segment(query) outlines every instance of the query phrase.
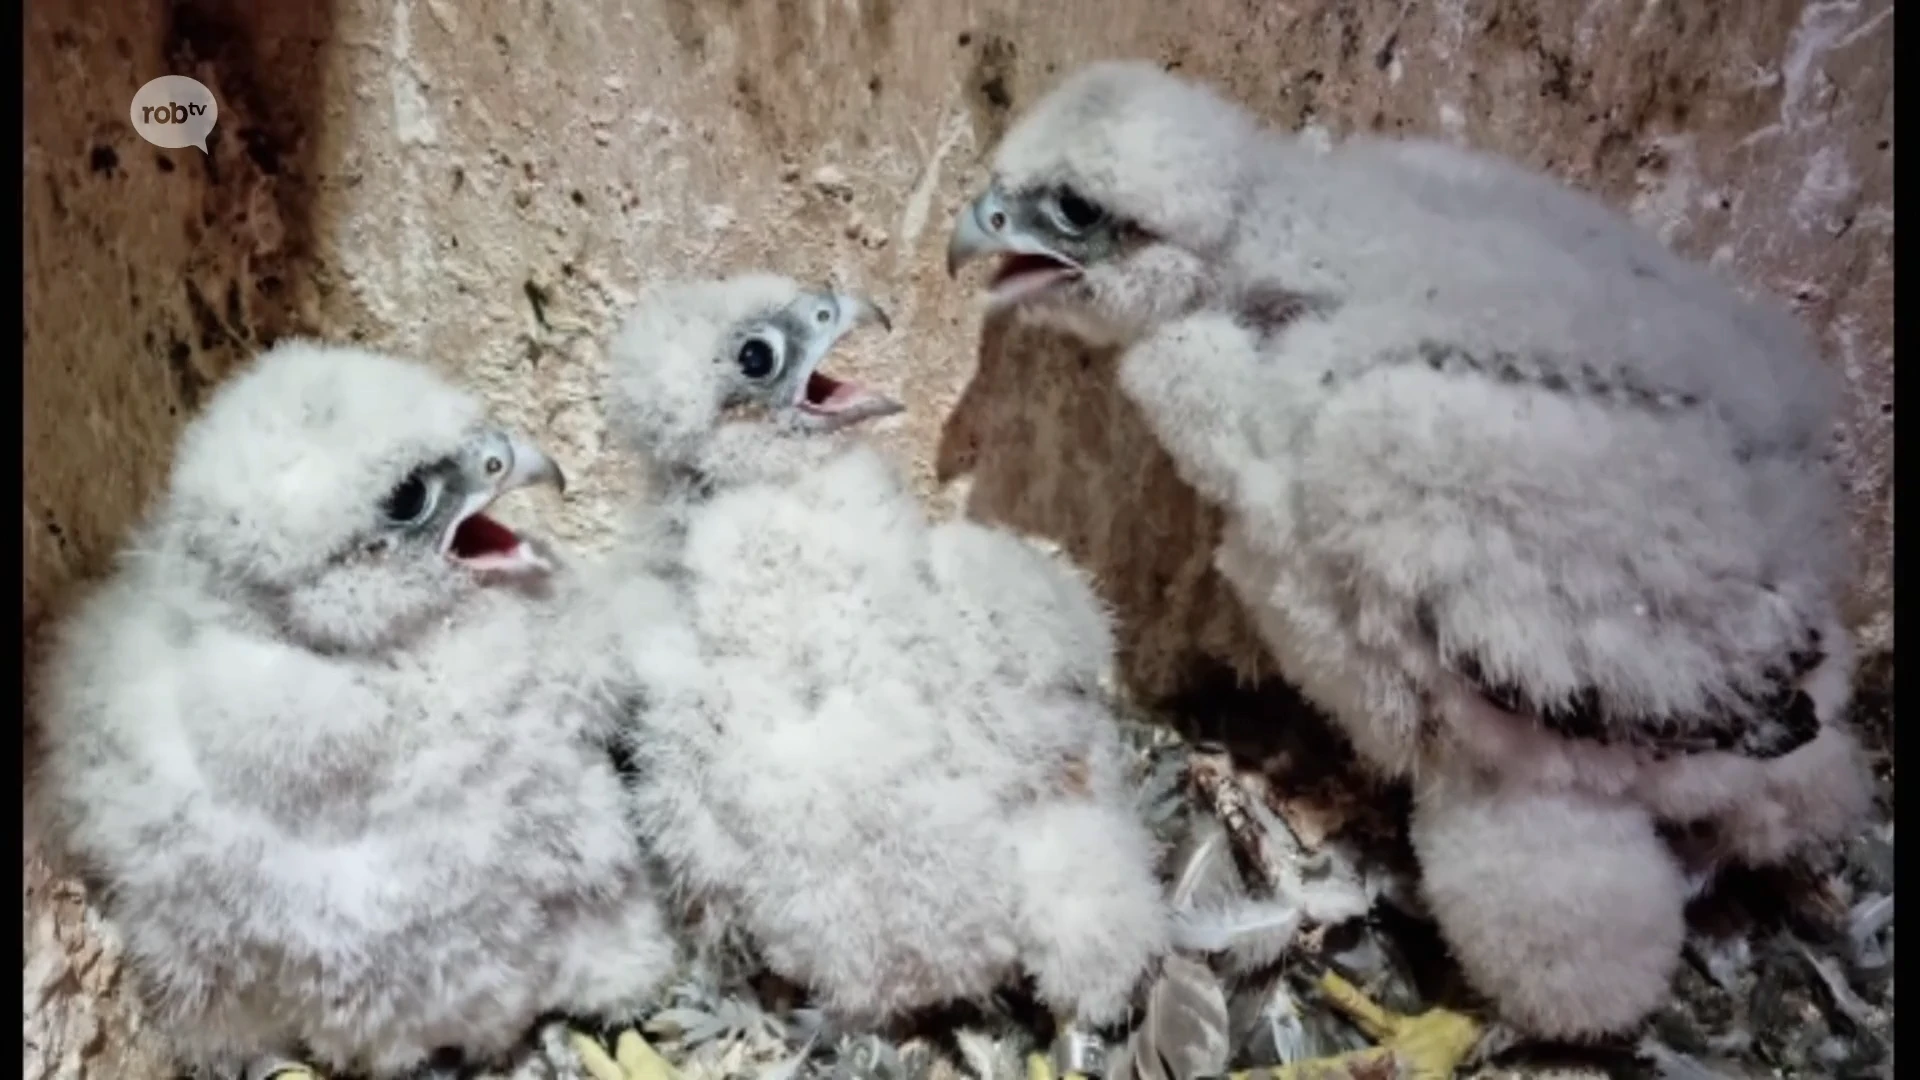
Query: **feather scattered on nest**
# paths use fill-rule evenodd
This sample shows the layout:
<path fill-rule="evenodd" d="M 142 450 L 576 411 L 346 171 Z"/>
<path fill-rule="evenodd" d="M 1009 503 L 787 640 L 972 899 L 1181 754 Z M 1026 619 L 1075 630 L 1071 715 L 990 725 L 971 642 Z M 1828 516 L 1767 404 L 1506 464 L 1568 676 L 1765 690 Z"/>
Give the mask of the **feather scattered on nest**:
<path fill-rule="evenodd" d="M 844 1037 L 834 1049 L 831 1062 L 821 1074 L 832 1080 L 924 1080 L 933 1070 L 936 1056 L 924 1043 L 914 1042 L 898 1047 L 874 1034 Z"/>
<path fill-rule="evenodd" d="M 963 1064 L 976 1080 L 1019 1080 L 1025 1076 L 1025 1049 L 1017 1039 L 999 1038 L 977 1030 L 961 1030 L 954 1035 Z"/>
<path fill-rule="evenodd" d="M 1872 976 L 1891 970 L 1893 959 L 1893 942 L 1894 898 L 1892 894 L 1870 896 L 1856 904 L 1848 914 L 1848 937 L 1852 952 L 1851 959 L 1857 972 L 1863 975 Z"/>
<path fill-rule="evenodd" d="M 757 1075 L 756 1080 L 797 1080 L 806 1065 L 815 1045 L 815 1039 L 810 1037 L 794 1054 L 783 1060 L 764 1066 Z"/>
<path fill-rule="evenodd" d="M 1137 790 L 1136 805 L 1142 818 L 1154 832 L 1160 832 L 1175 824 L 1188 809 L 1184 789 L 1187 766 L 1183 754 L 1163 753 L 1151 756 Z"/>
<path fill-rule="evenodd" d="M 1358 1032 L 1311 997 L 1298 995 L 1283 973 L 1288 955 L 1298 951 L 1320 952 L 1369 989 L 1385 988 L 1394 1005 L 1416 1009 L 1421 1004 L 1398 950 L 1377 940 L 1382 932 L 1363 920 L 1379 896 L 1394 883 L 1392 873 L 1336 837 L 1308 846 L 1269 802 L 1263 783 L 1240 775 L 1225 754 L 1193 754 L 1188 757 L 1193 795 L 1165 868 L 1176 948 L 1209 960 L 1222 977 L 1228 1008 L 1227 1066 L 1236 1068 L 1275 1065 L 1334 1055 L 1368 1045 Z M 1322 951 L 1327 929 L 1345 925 L 1340 946 L 1348 955 L 1338 958 Z"/>
<path fill-rule="evenodd" d="M 1855 992 L 1834 958 L 1818 955 L 1803 942 L 1795 942 L 1796 948 L 1819 977 L 1836 1009 L 1860 1030 L 1876 1034 L 1881 1026 L 1881 1019 L 1876 1010 Z"/>
<path fill-rule="evenodd" d="M 1754 1080 L 1758 1074 L 1739 1067 L 1731 1062 L 1715 1058 L 1701 1059 L 1680 1052 L 1650 1037 L 1642 1040 L 1639 1046 L 1639 1056 L 1648 1066 L 1653 1080 Z"/>
<path fill-rule="evenodd" d="M 1167 958 L 1149 993 L 1144 1016 L 1120 1053 L 1110 1060 L 1106 1074 L 1107 1080 L 1196 1080 L 1201 1077 L 1217 1077 L 1225 1071 L 1229 1060 L 1229 1018 L 1224 990 L 1214 973 L 1205 965 L 1177 955 Z"/>
<path fill-rule="evenodd" d="M 1366 1041 L 1353 1026 L 1320 1007 L 1304 1002 L 1285 978 L 1275 977 L 1256 987 L 1246 987 L 1234 995 L 1229 1007 L 1232 1060 L 1283 1065 L 1340 1054 L 1366 1047 Z"/>
<path fill-rule="evenodd" d="M 1177 949 L 1223 957 L 1229 971 L 1246 973 L 1277 961 L 1293 943 L 1303 919 L 1301 905 L 1288 897 L 1257 901 L 1247 897 L 1233 860 L 1228 831 L 1218 822 L 1208 818 L 1194 821 L 1187 837 L 1175 851 L 1169 871 L 1168 898 L 1173 915 L 1173 938 Z"/>
<path fill-rule="evenodd" d="M 1181 950 L 1221 956 L 1231 972 L 1251 972 L 1268 966 L 1279 960 L 1293 944 L 1303 919 L 1301 906 L 1288 900 L 1271 900 L 1176 911 L 1173 918 L 1173 942 Z"/>
<path fill-rule="evenodd" d="M 1293 844 L 1292 832 L 1283 825 L 1279 831 L 1268 829 L 1258 816 L 1259 805 L 1236 780 L 1231 759 L 1224 753 L 1194 754 L 1189 759 L 1188 777 L 1191 784 L 1226 830 L 1245 876 L 1253 878 L 1247 885 L 1257 895 L 1271 895 L 1281 888 L 1284 876 L 1279 855 L 1274 849 L 1276 843 Z"/>
<path fill-rule="evenodd" d="M 1210 818 L 1197 818 L 1191 822 L 1185 835 L 1174 849 L 1169 860 L 1167 894 L 1169 905 L 1176 912 L 1239 897 L 1245 893 L 1234 863 L 1227 830 L 1218 821 Z"/>

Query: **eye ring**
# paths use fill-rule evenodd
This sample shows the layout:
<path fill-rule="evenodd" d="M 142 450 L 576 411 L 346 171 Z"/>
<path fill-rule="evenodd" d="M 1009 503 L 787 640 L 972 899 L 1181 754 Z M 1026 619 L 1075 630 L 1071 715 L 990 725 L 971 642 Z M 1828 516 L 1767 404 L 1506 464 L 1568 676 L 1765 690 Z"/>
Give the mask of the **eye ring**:
<path fill-rule="evenodd" d="M 490 476 L 497 475 L 505 469 L 505 462 L 498 455 L 489 455 L 486 459 L 483 467 L 485 472 Z"/>
<path fill-rule="evenodd" d="M 779 370 L 779 358 L 773 346 L 762 338 L 753 336 L 742 343 L 736 355 L 736 364 L 743 375 L 752 380 L 760 381 L 772 377 Z"/>
<path fill-rule="evenodd" d="M 1060 187 L 1054 192 L 1052 200 L 1055 218 L 1064 226 L 1075 232 L 1083 232 L 1102 223 L 1108 217 L 1105 209 L 1069 187 Z"/>
<path fill-rule="evenodd" d="M 411 525 L 419 523 L 431 512 L 435 501 L 426 479 L 419 472 L 409 474 L 382 499 L 381 511 L 389 522 L 400 525 Z"/>

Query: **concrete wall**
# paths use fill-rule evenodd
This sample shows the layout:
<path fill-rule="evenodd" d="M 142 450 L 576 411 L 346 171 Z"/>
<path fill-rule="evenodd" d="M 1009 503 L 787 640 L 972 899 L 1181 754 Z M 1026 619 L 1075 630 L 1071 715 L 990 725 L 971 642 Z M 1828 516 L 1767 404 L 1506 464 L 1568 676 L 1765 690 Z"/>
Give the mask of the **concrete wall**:
<path fill-rule="evenodd" d="M 982 333 L 973 290 L 948 282 L 940 260 L 947 224 L 1009 119 L 1074 64 L 1109 56 L 1148 57 L 1215 81 L 1284 126 L 1436 133 L 1512 153 L 1606 195 L 1679 247 L 1788 300 L 1814 324 L 1852 391 L 1841 449 L 1854 476 L 1864 566 L 1858 621 L 1874 647 L 1891 648 L 1892 0 L 1431 2 L 1060 0 L 1044 5 L 836 0 L 332 0 L 305 4 L 235 0 L 39 0 L 27 13 L 26 625 L 31 633 L 99 572 L 165 470 L 172 438 L 210 386 L 259 345 L 296 331 L 358 340 L 440 362 L 485 391 L 505 417 L 544 435 L 578 483 L 567 504 L 526 502 L 573 542 L 602 536 L 622 487 L 619 463 L 605 456 L 593 398 L 604 332 L 640 285 L 663 276 L 763 266 L 873 290 L 896 315 L 895 337 L 854 342 L 846 367 L 915 405 L 882 434 L 935 501 L 1058 537 L 1098 572 L 1122 614 L 1134 682 L 1150 694 L 1181 688 L 1204 658 L 1253 676 L 1261 667 L 1240 615 L 1205 566 L 1212 516 L 1179 485 L 1094 356 L 1036 365 L 997 326 Z M 155 1076 L 117 987 L 113 948 L 88 929 L 80 896 L 40 862 L 28 837 L 26 1058 L 29 1076 Z M 212 85 L 222 106 L 212 154 L 151 148 L 132 133 L 125 113 L 135 88 L 170 72 Z"/>

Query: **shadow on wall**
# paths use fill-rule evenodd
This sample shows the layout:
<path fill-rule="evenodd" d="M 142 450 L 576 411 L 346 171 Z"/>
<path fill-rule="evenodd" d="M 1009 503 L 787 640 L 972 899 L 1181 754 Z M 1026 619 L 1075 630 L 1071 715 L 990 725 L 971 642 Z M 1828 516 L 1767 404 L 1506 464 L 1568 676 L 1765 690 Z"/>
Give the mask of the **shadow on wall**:
<path fill-rule="evenodd" d="M 315 327 L 318 294 L 310 218 L 333 13 L 328 2 L 251 4 L 245 0 L 44 0 L 26 11 L 24 44 L 25 150 L 23 222 L 26 288 L 23 346 L 25 431 L 23 617 L 30 673 L 46 626 L 72 603 L 79 583 L 100 576 L 165 477 L 177 432 L 220 379 L 264 344 Z M 104 1075 L 136 1079 L 166 1075 L 121 990 L 116 950 L 88 928 L 81 891 L 52 874 L 29 837 L 23 886 L 27 973 L 23 1036 L 29 1075 Z M 220 115 L 207 149 L 162 149 L 143 141 L 131 127 L 128 108 L 138 87 L 163 74 L 191 75 L 214 90 Z M 23 752 L 33 760 L 33 725 L 23 722 Z"/>
<path fill-rule="evenodd" d="M 991 318 L 983 329 L 976 372 L 944 425 L 935 462 L 940 483 L 972 475 L 965 511 L 969 516 L 1050 538 L 1092 574 L 1116 615 L 1123 663 L 1131 690 L 1145 702 L 1160 702 L 1229 676 L 1244 688 L 1277 680 L 1247 615 L 1211 563 L 1223 516 L 1187 486 L 1117 383 L 1113 352 L 1090 350 L 1072 338 L 1002 316 Z"/>
<path fill-rule="evenodd" d="M 312 329 L 316 294 L 310 213 L 316 181 L 313 155 L 325 97 L 326 54 L 332 29 L 330 5 L 210 0 L 82 0 L 29 7 L 25 37 L 26 149 L 24 219 L 26 275 L 24 371 L 26 429 L 24 620 L 29 638 L 68 602 L 72 583 L 98 576 L 165 476 L 177 430 L 228 371 L 280 336 Z M 212 88 L 221 109 L 208 152 L 150 146 L 131 128 L 127 110 L 137 88 L 160 74 L 190 75 Z"/>

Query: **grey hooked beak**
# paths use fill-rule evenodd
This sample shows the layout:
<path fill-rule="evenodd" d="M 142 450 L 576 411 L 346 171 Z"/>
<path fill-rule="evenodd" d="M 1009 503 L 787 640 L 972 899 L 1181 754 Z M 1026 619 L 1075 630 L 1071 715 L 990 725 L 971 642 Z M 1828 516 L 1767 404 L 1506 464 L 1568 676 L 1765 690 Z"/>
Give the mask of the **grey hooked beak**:
<path fill-rule="evenodd" d="M 982 256 L 992 254 L 1031 255 L 1049 260 L 1071 270 L 1080 270 L 1078 261 L 1030 235 L 1018 225 L 998 187 L 990 188 L 957 214 L 947 251 L 947 267 L 950 277 L 957 277 L 960 267 Z"/>
<path fill-rule="evenodd" d="M 513 490 L 537 484 L 548 484 L 564 495 L 567 480 L 558 465 L 538 447 L 516 433 L 501 431 L 487 434 L 479 445 L 477 458 L 468 458 L 467 469 L 477 469 L 478 486 L 467 494 L 440 542 L 440 552 L 476 570 L 514 575 L 550 571 L 553 564 L 539 548 L 483 513 L 501 496 Z"/>
<path fill-rule="evenodd" d="M 947 269 L 950 277 L 956 277 L 961 266 L 984 255 L 1008 251 L 1005 234 L 1010 226 L 1010 218 L 1005 211 L 997 191 L 990 188 L 957 214 L 947 250 Z"/>
<path fill-rule="evenodd" d="M 877 324 L 884 331 L 891 332 L 891 317 L 877 303 L 861 295 L 827 289 L 801 297 L 795 304 L 808 328 L 803 352 L 806 374 L 811 375 L 832 349 L 842 338 L 861 326 Z"/>
<path fill-rule="evenodd" d="M 503 438 L 505 454 L 501 455 L 498 451 L 488 454 L 483 467 L 492 475 L 498 476 L 493 489 L 496 496 L 515 489 L 536 484 L 549 484 L 564 496 L 566 489 L 566 478 L 559 466 L 539 448 L 517 434 L 507 433 Z M 506 460 L 496 467 L 503 455 Z"/>
<path fill-rule="evenodd" d="M 805 341 L 801 370 L 794 386 L 793 408 L 813 430 L 836 430 L 859 422 L 904 411 L 904 404 L 862 385 L 826 375 L 818 370 L 828 354 L 841 339 L 861 325 L 876 324 L 890 333 L 891 319 L 884 309 L 870 299 L 851 293 L 824 291 L 799 300 L 813 331 Z"/>

